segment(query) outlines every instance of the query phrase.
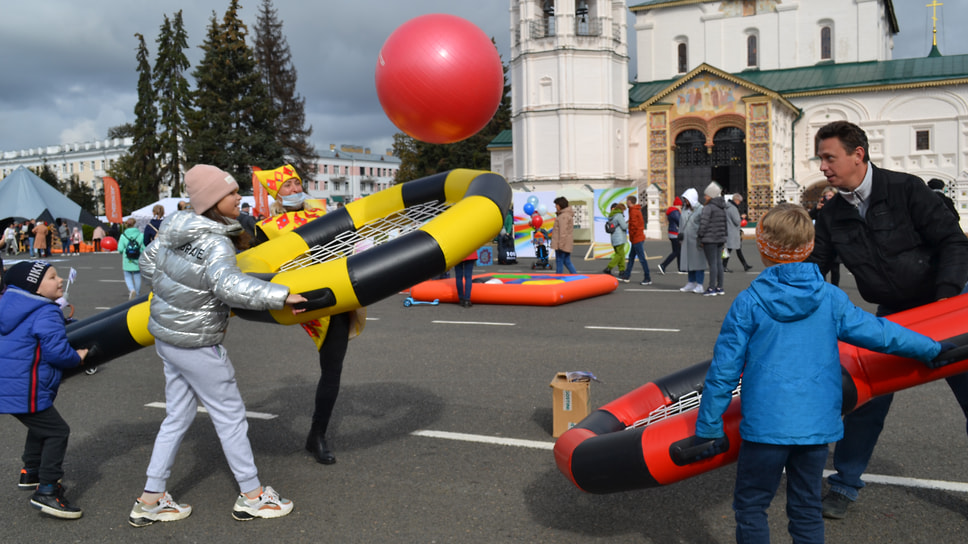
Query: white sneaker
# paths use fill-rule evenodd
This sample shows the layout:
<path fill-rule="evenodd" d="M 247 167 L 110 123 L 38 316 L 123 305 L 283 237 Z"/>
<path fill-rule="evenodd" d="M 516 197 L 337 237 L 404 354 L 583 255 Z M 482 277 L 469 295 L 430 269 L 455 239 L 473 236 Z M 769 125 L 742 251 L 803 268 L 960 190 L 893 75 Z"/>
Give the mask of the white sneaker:
<path fill-rule="evenodd" d="M 131 290 L 129 292 L 129 301 L 134 299 L 136 296 L 136 295 L 135 291 Z"/>
<path fill-rule="evenodd" d="M 150 507 L 141 502 L 140 498 L 136 500 L 135 504 L 129 516 L 129 524 L 135 527 L 145 527 L 152 524 L 157 521 L 166 522 L 180 520 L 188 517 L 192 511 L 192 506 L 185 504 L 179 504 L 175 502 L 168 492 L 165 492 L 155 505 Z"/>
<path fill-rule="evenodd" d="M 703 294 L 705 291 L 702 285 L 703 284 L 698 284 L 693 288 L 692 292 L 699 294 Z"/>
<path fill-rule="evenodd" d="M 686 285 L 681 288 L 680 289 L 681 292 L 692 292 L 697 284 L 694 282 L 688 282 Z"/>
<path fill-rule="evenodd" d="M 264 486 L 262 493 L 257 499 L 248 499 L 244 494 L 240 493 L 235 503 L 232 514 L 233 518 L 240 521 L 247 521 L 258 517 L 265 518 L 276 518 L 288 515 L 293 510 L 293 503 L 289 500 L 280 498 L 277 492 L 269 486 Z"/>

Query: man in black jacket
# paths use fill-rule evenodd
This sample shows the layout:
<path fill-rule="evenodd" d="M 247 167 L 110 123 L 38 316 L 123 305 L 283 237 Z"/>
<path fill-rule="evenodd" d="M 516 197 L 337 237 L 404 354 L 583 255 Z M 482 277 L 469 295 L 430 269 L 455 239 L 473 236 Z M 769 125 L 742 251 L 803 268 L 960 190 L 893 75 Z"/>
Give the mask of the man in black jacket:
<path fill-rule="evenodd" d="M 968 239 L 944 204 L 921 179 L 911 175 L 878 168 L 869 162 L 867 136 L 860 127 L 845 121 L 837 121 L 822 127 L 814 138 L 822 171 L 829 183 L 840 191 L 817 213 L 815 248 L 808 262 L 816 262 L 824 275 L 834 263 L 837 256 L 854 276 L 861 295 L 866 301 L 878 304 L 877 315 L 882 316 L 957 295 L 963 291 L 968 280 Z M 867 466 L 889 410 L 894 395 L 884 395 L 873 399 L 844 418 L 844 437 L 835 447 L 834 466 L 837 472 L 829 478 L 830 491 L 823 501 L 824 517 L 838 519 L 845 517 L 848 504 L 856 500 L 864 482 L 859 478 Z M 968 373 L 946 379 L 968 419 Z"/>

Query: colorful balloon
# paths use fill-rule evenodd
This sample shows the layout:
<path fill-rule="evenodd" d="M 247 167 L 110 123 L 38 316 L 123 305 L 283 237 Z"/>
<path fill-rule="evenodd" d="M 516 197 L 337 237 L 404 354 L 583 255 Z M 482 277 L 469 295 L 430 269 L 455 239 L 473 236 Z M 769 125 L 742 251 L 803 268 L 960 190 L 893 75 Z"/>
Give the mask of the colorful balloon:
<path fill-rule="evenodd" d="M 538 206 L 539 202 L 539 201 L 538 197 L 534 195 L 530 195 L 527 199 L 527 202 L 531 204 L 533 206 Z"/>
<path fill-rule="evenodd" d="M 741 228 L 742 227 L 746 227 L 747 225 L 748 224 L 746 219 L 742 219 L 740 223 Z"/>
<path fill-rule="evenodd" d="M 102 250 L 109 251 L 116 251 L 118 248 L 118 244 L 116 239 L 110 236 L 107 236 L 102 239 L 101 244 Z"/>
<path fill-rule="evenodd" d="M 535 210 L 534 205 L 530 202 L 526 202 L 523 207 L 525 214 L 529 215 L 529 216 L 533 214 Z"/>
<path fill-rule="evenodd" d="M 474 135 L 489 122 L 497 110 L 503 96 L 505 83 L 502 63 L 496 47 L 482 30 L 465 19 L 450 14 L 429 14 L 414 18 L 397 28 L 387 39 L 380 50 L 376 66 L 375 79 L 378 98 L 387 116 L 396 127 L 417 140 L 438 144 L 454 143 Z"/>
<path fill-rule="evenodd" d="M 535 229 L 536 229 L 540 228 L 543 223 L 543 220 L 541 216 L 537 214 L 535 214 L 531 216 L 531 226 Z"/>

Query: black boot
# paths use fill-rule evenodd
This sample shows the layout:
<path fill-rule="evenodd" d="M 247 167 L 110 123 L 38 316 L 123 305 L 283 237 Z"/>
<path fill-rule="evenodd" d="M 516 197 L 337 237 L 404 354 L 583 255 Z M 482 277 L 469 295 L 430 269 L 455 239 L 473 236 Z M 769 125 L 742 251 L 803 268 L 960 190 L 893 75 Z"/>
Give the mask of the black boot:
<path fill-rule="evenodd" d="M 306 450 L 310 452 L 318 463 L 327 465 L 334 464 L 336 460 L 335 456 L 329 449 L 323 434 L 311 432 L 307 439 Z"/>

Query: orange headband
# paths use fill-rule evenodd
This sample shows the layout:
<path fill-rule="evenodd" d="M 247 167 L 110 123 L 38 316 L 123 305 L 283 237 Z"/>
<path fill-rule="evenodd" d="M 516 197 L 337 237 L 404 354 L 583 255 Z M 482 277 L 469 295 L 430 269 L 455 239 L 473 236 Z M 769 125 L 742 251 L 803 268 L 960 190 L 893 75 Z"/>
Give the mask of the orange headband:
<path fill-rule="evenodd" d="M 812 252 L 814 247 L 814 240 L 802 246 L 792 249 L 778 246 L 767 241 L 763 235 L 762 228 L 763 223 L 761 219 L 757 224 L 756 233 L 756 243 L 759 251 L 769 259 L 777 263 L 782 264 L 797 262 L 801 262 L 808 258 Z"/>

